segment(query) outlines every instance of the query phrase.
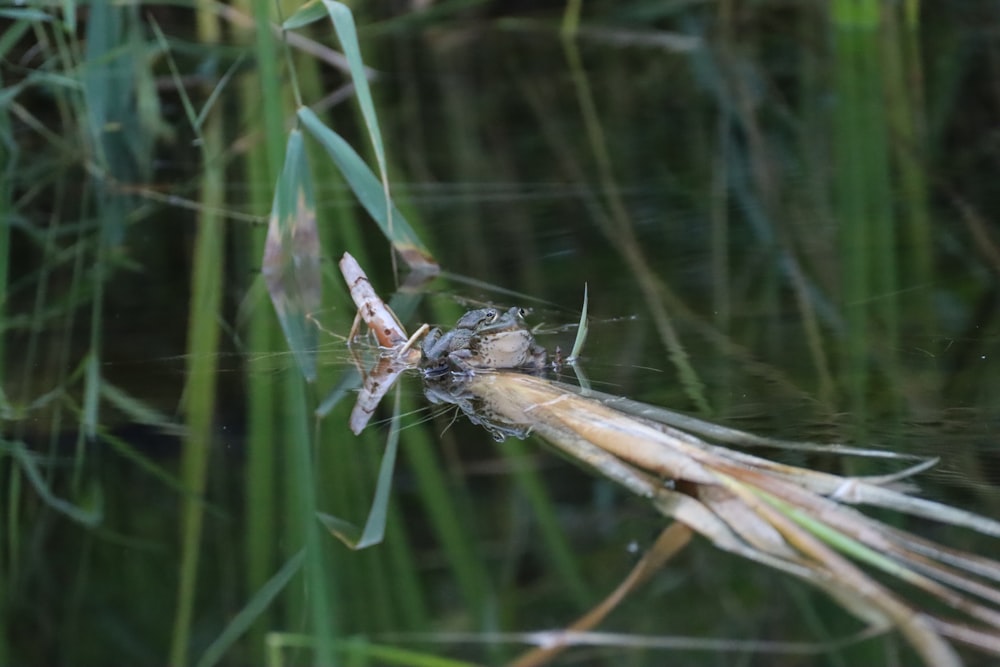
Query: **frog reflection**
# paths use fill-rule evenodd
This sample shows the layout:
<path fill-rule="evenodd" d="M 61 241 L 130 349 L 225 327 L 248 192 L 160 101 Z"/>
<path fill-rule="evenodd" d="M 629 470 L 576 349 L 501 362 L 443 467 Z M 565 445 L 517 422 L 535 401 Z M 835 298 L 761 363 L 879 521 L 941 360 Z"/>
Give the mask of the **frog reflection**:
<path fill-rule="evenodd" d="M 531 425 L 512 422 L 491 408 L 490 404 L 470 389 L 469 383 L 475 379 L 467 375 L 446 373 L 425 377 L 423 389 L 429 402 L 436 405 L 455 405 L 472 423 L 485 428 L 497 442 L 502 442 L 509 437 L 524 439 L 531 433 Z"/>
<path fill-rule="evenodd" d="M 450 367 L 469 374 L 473 369 L 507 369 L 520 368 L 539 370 L 545 366 L 546 354 L 545 349 L 536 344 L 534 338 L 523 319 L 524 309 L 513 307 L 505 311 L 494 308 L 486 308 L 469 311 L 459 319 L 454 328 L 443 334 L 440 329 L 432 329 L 423 341 L 421 367 L 431 374 L 446 372 Z"/>

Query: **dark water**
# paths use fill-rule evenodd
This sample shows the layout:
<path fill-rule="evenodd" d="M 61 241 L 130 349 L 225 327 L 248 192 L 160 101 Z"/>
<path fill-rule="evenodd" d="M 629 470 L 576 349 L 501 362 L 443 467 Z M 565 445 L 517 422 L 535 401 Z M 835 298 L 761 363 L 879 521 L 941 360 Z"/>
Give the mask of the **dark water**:
<path fill-rule="evenodd" d="M 1000 231 L 992 217 L 997 194 L 995 10 L 971 3 L 947 10 L 929 6 L 911 31 L 898 16 L 879 30 L 840 27 L 820 9 L 673 6 L 657 11 L 632 6 L 613 10 L 567 49 L 550 26 L 525 16 L 459 15 L 430 24 L 379 23 L 366 35 L 365 55 L 381 73 L 374 87 L 398 200 L 447 273 L 429 285 L 408 325 L 452 323 L 464 307 L 482 303 L 529 306 L 543 346 L 569 351 L 587 285 L 591 328 L 582 364 L 594 387 L 762 434 L 798 440 L 844 442 L 942 459 L 918 480 L 925 496 L 1000 517 L 1000 281 Z M 97 438 L 86 433 L 84 360 L 93 340 L 93 279 L 33 240 L 54 209 L 28 197 L 23 180 L 10 181 L 26 203 L 10 220 L 11 275 L 6 305 L 4 441 L 24 443 L 20 460 L 4 448 L 4 664 L 166 664 L 177 603 L 183 440 L 163 424 L 102 398 Z M 564 626 L 617 585 L 665 524 L 644 504 L 533 441 L 496 444 L 487 433 L 424 404 L 417 379 L 408 377 L 394 496 L 384 545 L 356 554 L 320 532 L 321 569 L 301 572 L 228 656 L 225 664 L 271 664 L 264 632 L 310 634 L 325 595 L 330 632 L 494 665 L 517 654 L 511 648 L 447 641 L 448 633 L 516 632 Z M 249 224 L 230 222 L 216 424 L 204 494 L 206 505 L 189 656 L 195 661 L 271 575 L 309 540 L 315 525 L 298 502 L 304 479 L 291 450 L 309 451 L 319 511 L 364 521 L 390 413 L 379 413 L 365 440 L 348 434 L 345 403 L 315 424 L 310 416 L 351 363 L 341 341 L 323 332 L 322 376 L 297 407 L 288 397 L 296 370 L 280 337 L 261 345 L 246 334 L 246 311 L 271 307 L 255 284 L 259 268 L 240 251 L 258 231 Z M 162 210 L 126 228 L 104 277 L 99 375 L 174 424 L 183 420 L 193 213 L 137 197 L 126 201 Z M 713 639 L 824 642 L 855 632 L 858 623 L 818 592 L 697 541 L 601 627 L 614 632 Z M 915 664 L 903 641 L 891 635 L 851 649 L 795 656 L 716 650 L 578 649 L 564 664 Z M 317 187 L 327 280 L 321 324 L 345 336 L 352 316 L 334 265 L 345 249 L 361 257 L 385 297 L 394 286 L 386 244 L 360 215 L 352 236 L 331 220 L 354 206 L 343 188 L 323 180 Z M 882 514 L 887 522 L 987 556 L 996 552 L 995 541 Z M 780 459 L 840 473 L 886 473 L 893 464 L 776 453 Z M 156 188 L 193 197 L 186 151 L 173 146 Z M 263 431 L 248 397 L 261 386 L 273 390 L 264 473 L 250 437 Z M 331 124 L 358 142 L 356 110 L 347 103 L 333 108 Z M 234 178 L 229 185 L 231 211 L 245 210 L 258 183 Z M 92 526 L 60 509 L 52 497 L 104 513 Z M 289 647 L 284 664 L 316 664 L 311 652 Z M 73 184 L 47 187 L 93 202 Z M 83 220 L 80 234 L 84 244 L 98 233 Z M 295 414 L 307 414 L 303 442 Z M 412 632 L 431 642 L 399 639 Z"/>

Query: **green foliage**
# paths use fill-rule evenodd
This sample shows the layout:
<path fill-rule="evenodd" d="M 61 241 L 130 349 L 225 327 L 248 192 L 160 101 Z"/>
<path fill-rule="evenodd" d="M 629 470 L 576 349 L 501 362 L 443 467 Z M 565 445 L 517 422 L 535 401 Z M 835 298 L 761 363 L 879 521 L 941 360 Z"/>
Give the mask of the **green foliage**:
<path fill-rule="evenodd" d="M 285 18 L 259 0 L 203 9 L 179 5 L 39 3 L 1 9 L 0 58 L 0 327 L 3 634 L 0 663 L 250 664 L 500 662 L 517 651 L 493 643 L 489 633 L 558 627 L 615 586 L 659 523 L 610 486 L 539 451 L 534 440 L 491 448 L 489 436 L 445 415 L 430 416 L 415 387 L 403 383 L 396 420 L 353 438 L 345 426 L 354 373 L 343 344 L 354 315 L 331 259 L 350 249 L 409 327 L 452 322 L 464 307 L 486 302 L 534 306 L 542 344 L 569 349 L 584 282 L 590 331 L 580 362 L 596 387 L 794 437 L 847 440 L 944 457 L 947 476 L 925 478 L 928 494 L 998 513 L 991 432 L 1000 398 L 994 349 L 997 252 L 995 162 L 989 142 L 997 109 L 980 84 L 993 78 L 987 46 L 997 11 L 954 3 L 580 3 L 523 13 L 465 0 L 402 13 L 390 3 L 313 3 Z M 856 630 L 817 594 L 698 546 L 610 618 L 611 627 L 649 635 L 834 640 Z M 286 229 L 314 215 L 315 241 L 285 249 L 285 267 L 305 261 L 311 287 L 288 286 L 277 318 L 261 275 L 268 212 Z M 451 272 L 422 295 L 393 287 L 385 240 L 416 266 L 437 258 Z M 353 553 L 333 539 L 317 516 L 366 517 L 379 547 Z M 831 665 L 912 660 L 888 639 L 826 657 Z M 728 657 L 611 647 L 606 661 L 712 663 Z M 416 652 L 376 636 L 391 631 L 440 641 Z M 450 631 L 469 632 L 490 646 L 448 645 Z M 343 70 L 317 58 L 330 43 L 344 50 Z M 744 646 L 738 659 L 791 665 L 802 658 L 750 655 Z M 354 88 L 349 105 L 318 104 L 346 84 Z M 947 533 L 958 547 L 994 549 L 965 535 Z M 397 434 L 399 455 L 391 498 L 385 478 L 392 462 Z M 835 465 L 816 453 L 797 453 L 796 463 Z M 192 27 L 208 19 L 223 26 L 216 37 Z"/>

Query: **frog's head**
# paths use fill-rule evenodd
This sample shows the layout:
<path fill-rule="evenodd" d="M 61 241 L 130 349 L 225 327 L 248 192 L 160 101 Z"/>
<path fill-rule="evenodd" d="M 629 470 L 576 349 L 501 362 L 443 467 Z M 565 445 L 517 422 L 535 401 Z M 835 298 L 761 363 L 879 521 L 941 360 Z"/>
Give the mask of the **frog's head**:
<path fill-rule="evenodd" d="M 476 330 L 481 326 L 489 322 L 495 321 L 498 316 L 498 310 L 494 308 L 482 308 L 480 309 L 470 310 L 460 317 L 456 323 L 453 329 L 465 329 Z"/>
<path fill-rule="evenodd" d="M 526 325 L 524 321 L 524 316 L 526 312 L 523 308 L 513 307 L 505 311 L 497 309 L 484 309 L 486 312 L 482 320 L 475 328 L 475 333 L 478 335 L 499 333 L 514 330 L 525 329 Z"/>

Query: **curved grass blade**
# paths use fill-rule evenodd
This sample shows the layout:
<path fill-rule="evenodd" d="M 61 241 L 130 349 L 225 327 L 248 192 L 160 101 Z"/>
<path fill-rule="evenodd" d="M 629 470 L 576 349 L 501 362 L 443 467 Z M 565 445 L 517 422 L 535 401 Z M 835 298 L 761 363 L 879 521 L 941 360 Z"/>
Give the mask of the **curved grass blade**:
<path fill-rule="evenodd" d="M 375 177 L 361 159 L 339 136 L 328 130 L 331 136 L 317 134 L 316 128 L 326 129 L 310 110 L 300 108 L 299 117 L 323 144 L 346 177 L 351 187 L 411 269 L 437 271 L 437 264 L 391 201 L 385 152 L 368 78 L 368 73 L 362 58 L 355 24 L 351 11 L 345 4 L 331 0 L 322 0 L 322 10 L 319 3 L 309 3 L 285 22 L 285 28 L 302 26 L 317 20 L 324 10 L 330 18 L 346 59 L 357 98 L 379 170 L 379 179 Z M 373 209 L 376 205 L 375 198 L 381 201 L 377 206 L 378 214 Z"/>
<path fill-rule="evenodd" d="M 407 667 L 478 667 L 477 663 L 444 657 L 414 650 L 372 643 L 365 638 L 358 637 L 333 642 L 332 646 L 338 653 L 346 658 L 343 664 L 354 665 L 399 665 Z M 268 647 L 269 657 L 267 663 L 268 667 L 282 667 L 286 664 L 282 655 L 283 649 L 310 649 L 315 647 L 315 640 L 308 635 L 284 632 L 271 632 L 268 637 Z"/>
<path fill-rule="evenodd" d="M 364 529 L 359 531 L 357 527 L 349 522 L 334 516 L 323 513 L 317 513 L 318 518 L 331 533 L 353 550 L 360 550 L 380 543 L 384 536 L 394 468 L 397 456 L 400 426 L 400 393 L 397 387 L 389 435 L 381 463 L 374 497 Z"/>
<path fill-rule="evenodd" d="M 268 607 L 274 599 L 285 587 L 291 578 L 301 570 L 305 554 L 304 550 L 300 550 L 285 563 L 277 573 L 261 587 L 212 643 L 198 661 L 195 667 L 210 667 L 218 663 L 223 657 L 225 653 L 251 626 L 254 622 Z"/>
<path fill-rule="evenodd" d="M 113 406 L 137 423 L 154 427 L 161 432 L 173 435 L 184 435 L 185 431 L 183 427 L 166 415 L 147 403 L 138 399 L 116 386 L 104 381 L 99 388 L 100 395 Z"/>
<path fill-rule="evenodd" d="M 389 198 L 385 152 L 370 90 L 365 72 L 352 13 L 348 7 L 342 3 L 329 0 L 322 0 L 333 24 L 345 56 L 348 61 L 356 94 L 375 154 L 379 167 L 387 203 Z"/>
<path fill-rule="evenodd" d="M 316 351 L 318 332 L 307 316 L 319 309 L 321 301 L 321 278 L 319 241 L 315 215 L 315 203 L 310 175 L 300 130 L 293 130 L 289 136 L 283 170 L 278 181 L 270 219 L 262 264 L 262 270 L 272 302 L 289 346 L 305 379 L 311 383 L 316 377 Z"/>
<path fill-rule="evenodd" d="M 321 0 L 330 17 L 344 54 L 348 62 L 355 92 L 372 146 L 378 167 L 387 214 L 386 222 L 387 236 L 392 240 L 394 225 L 394 212 L 390 192 L 384 146 L 359 46 L 356 28 L 351 10 L 343 3 L 330 0 Z M 404 260 L 412 267 L 409 258 L 404 254 Z"/>
<path fill-rule="evenodd" d="M 99 399 L 102 380 L 99 367 L 98 356 L 92 351 L 87 354 L 85 370 L 84 395 L 82 422 L 83 431 L 88 439 L 93 439 L 96 434 L 99 417 Z"/>
<path fill-rule="evenodd" d="M 437 265 L 430 253 L 396 206 L 385 198 L 384 191 L 379 181 L 359 155 L 343 138 L 326 126 L 311 109 L 303 107 L 298 110 L 298 116 L 303 125 L 320 143 L 334 161 L 362 205 L 379 226 L 383 233 L 412 269 L 437 272 Z"/>
<path fill-rule="evenodd" d="M 327 16 L 327 10 L 319 0 L 314 0 L 305 4 L 282 23 L 282 28 L 286 30 L 294 30 L 305 26 L 320 20 Z"/>
<path fill-rule="evenodd" d="M 585 285 L 583 304 L 577 334 L 569 357 L 567 361 L 574 364 L 582 350 L 586 340 L 589 329 L 588 318 L 588 288 L 586 284 Z"/>
<path fill-rule="evenodd" d="M 98 525 L 104 516 L 101 507 L 100 494 L 96 493 L 92 503 L 95 507 L 87 508 L 58 497 L 47 484 L 38 467 L 35 457 L 22 442 L 14 441 L 0 440 L 0 451 L 6 449 L 18 463 L 32 486 L 42 501 L 54 510 L 83 525 L 90 527 Z"/>
<path fill-rule="evenodd" d="M 653 546 L 643 557 L 618 587 L 593 608 L 573 623 L 562 633 L 556 633 L 552 641 L 545 645 L 529 651 L 512 663 L 509 667 L 539 667 L 549 662 L 569 645 L 567 641 L 572 633 L 589 631 L 595 627 L 633 591 L 637 589 L 664 566 L 667 561 L 682 550 L 690 541 L 693 531 L 682 523 L 676 522 L 669 525 L 659 536 Z"/>

